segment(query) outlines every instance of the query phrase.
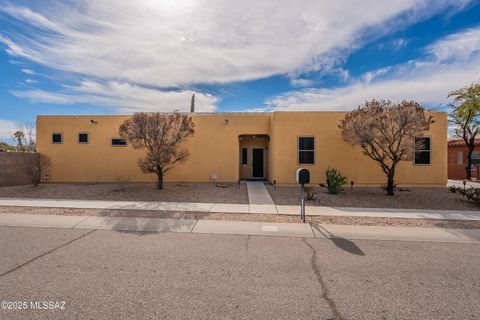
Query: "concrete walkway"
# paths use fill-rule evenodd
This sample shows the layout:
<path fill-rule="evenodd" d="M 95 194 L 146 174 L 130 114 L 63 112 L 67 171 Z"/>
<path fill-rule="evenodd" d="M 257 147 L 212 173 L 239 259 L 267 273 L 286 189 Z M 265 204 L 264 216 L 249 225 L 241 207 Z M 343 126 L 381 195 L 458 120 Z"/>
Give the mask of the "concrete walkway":
<path fill-rule="evenodd" d="M 247 181 L 247 189 L 249 201 L 250 205 L 274 205 L 274 203 L 271 197 L 264 184 L 264 182 L 260 181 Z"/>
<path fill-rule="evenodd" d="M 468 230 L 456 229 L 397 227 L 366 226 L 328 225 L 313 225 L 298 223 L 280 223 L 202 220 L 186 219 L 163 219 L 149 218 L 115 217 L 40 215 L 16 214 L 0 214 L 0 226 L 21 227 L 47 227 L 77 229 L 98 229 L 137 232 L 169 232 L 252 235 L 269 236 L 319 238 L 348 240 L 362 239 L 379 240 L 414 241 L 458 242 L 465 243 L 480 243 L 480 230 L 472 229 Z"/>
<path fill-rule="evenodd" d="M 269 214 L 300 215 L 300 207 L 296 206 L 265 204 L 230 204 L 196 203 L 156 202 L 116 201 L 80 200 L 68 200 L 13 198 L 0 198 L 0 206 L 38 207 L 57 208 L 104 209 L 147 210 L 169 211 L 192 212 L 244 213 Z M 333 207 L 306 206 L 306 215 L 311 216 L 343 216 L 366 217 L 404 218 L 421 219 L 464 220 L 473 220 L 480 221 L 480 210 L 473 211 L 433 210 L 411 209 L 367 208 Z"/>

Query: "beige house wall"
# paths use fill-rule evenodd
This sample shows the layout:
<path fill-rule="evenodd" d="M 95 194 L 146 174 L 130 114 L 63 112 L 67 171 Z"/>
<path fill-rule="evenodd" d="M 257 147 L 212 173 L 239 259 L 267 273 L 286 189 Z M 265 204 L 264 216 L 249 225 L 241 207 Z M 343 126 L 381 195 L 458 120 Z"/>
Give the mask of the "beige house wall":
<path fill-rule="evenodd" d="M 157 178 L 152 174 L 143 174 L 137 166 L 137 161 L 142 155 L 142 151 L 133 149 L 130 145 L 126 147 L 111 147 L 111 139 L 119 136 L 118 129 L 121 123 L 126 120 L 129 116 L 38 116 L 37 121 L 37 150 L 48 155 L 52 158 L 52 182 L 102 182 L 125 181 L 134 182 L 153 181 Z M 212 113 L 210 114 L 193 114 L 192 118 L 195 124 L 195 136 L 184 143 L 184 147 L 189 150 L 190 156 L 186 162 L 176 165 L 165 177 L 166 181 L 178 181 L 199 182 L 212 181 L 212 175 L 218 176 L 216 181 L 237 181 L 239 177 L 239 136 L 245 134 L 269 134 L 270 128 L 270 114 L 234 114 Z M 86 144 L 77 144 L 77 136 L 79 132 L 88 132 L 90 136 L 90 142 Z M 59 132 L 63 134 L 64 143 L 60 144 L 51 144 L 51 136 L 52 132 Z M 90 120 L 97 121 L 93 124 Z"/>
<path fill-rule="evenodd" d="M 190 156 L 186 162 L 175 166 L 165 177 L 166 181 L 191 182 L 204 182 L 213 181 L 211 176 L 217 176 L 216 181 L 234 182 L 249 175 L 249 168 L 242 169 L 240 163 L 240 146 L 239 135 L 268 135 L 270 139 L 265 154 L 266 167 L 265 172 L 269 181 L 275 180 L 278 184 L 290 184 L 295 182 L 294 172 L 299 167 L 304 167 L 310 170 L 312 183 L 324 182 L 324 172 L 329 166 L 339 169 L 358 185 L 375 185 L 384 184 L 386 179 L 379 166 L 372 160 L 362 154 L 359 148 L 348 145 L 342 140 L 338 124 L 345 114 L 341 112 L 275 112 L 271 113 L 224 113 L 192 114 L 196 135 L 183 144 L 190 152 Z M 46 154 L 52 158 L 52 182 L 103 182 L 126 181 L 135 182 L 156 180 L 154 174 L 144 174 L 137 168 L 137 160 L 142 156 L 143 150 L 134 150 L 131 146 L 123 147 L 111 147 L 111 139 L 118 136 L 118 127 L 130 116 L 38 116 L 37 121 L 37 150 Z M 432 148 L 431 165 L 417 166 L 411 161 L 404 161 L 397 170 L 396 183 L 404 185 L 444 185 L 447 180 L 447 121 L 445 113 L 433 112 L 435 122 L 427 134 L 432 138 Z M 302 135 L 315 137 L 315 156 L 316 160 L 314 165 L 299 165 L 297 159 L 297 138 Z M 61 144 L 51 144 L 51 132 L 61 132 L 65 141 Z M 86 144 L 77 144 L 78 132 L 89 132 L 90 142 Z"/>
<path fill-rule="evenodd" d="M 342 140 L 341 131 L 338 127 L 339 122 L 344 118 L 345 112 L 301 112 L 292 114 L 285 112 L 273 112 L 272 138 L 270 142 L 271 158 L 271 173 L 278 184 L 289 184 L 294 182 L 296 169 L 302 167 L 310 170 L 312 183 L 325 183 L 325 170 L 329 167 L 337 168 L 352 181 L 360 185 L 375 185 L 386 184 L 386 176 L 375 161 L 362 154 L 361 149 L 347 144 Z M 396 183 L 404 185 L 445 185 L 447 181 L 447 121 L 446 114 L 442 112 L 433 112 L 435 121 L 427 135 L 431 137 L 432 148 L 431 159 L 431 165 L 414 165 L 412 161 L 404 161 L 400 164 L 396 173 Z M 299 165 L 297 159 L 297 140 L 299 136 L 315 136 L 315 165 Z"/>

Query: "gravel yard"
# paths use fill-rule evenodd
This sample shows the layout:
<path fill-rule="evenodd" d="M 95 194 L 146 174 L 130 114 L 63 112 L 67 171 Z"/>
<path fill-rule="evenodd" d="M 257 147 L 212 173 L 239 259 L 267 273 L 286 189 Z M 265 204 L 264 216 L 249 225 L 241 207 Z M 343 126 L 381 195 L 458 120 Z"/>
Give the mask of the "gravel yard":
<path fill-rule="evenodd" d="M 85 183 L 81 184 L 67 183 L 52 183 L 48 184 L 41 184 L 37 188 L 29 185 L 24 186 L 0 187 L 0 197 L 11 198 L 34 198 L 57 199 L 98 200 L 150 201 L 183 202 L 226 203 L 248 204 L 248 197 L 245 184 L 241 184 L 239 189 L 237 189 L 237 184 L 218 184 L 201 183 L 195 184 L 166 183 L 163 190 L 157 190 L 154 183 L 103 183 L 89 184 Z"/>
<path fill-rule="evenodd" d="M 307 201 L 307 205 L 339 207 L 387 208 L 420 209 L 447 210 L 480 210 L 460 195 L 451 193 L 446 187 L 428 188 L 405 188 L 405 191 L 396 191 L 395 196 L 387 196 L 384 190 L 378 187 L 355 187 L 352 192 L 348 186 L 343 194 L 333 195 L 327 193 L 326 188 L 316 187 L 315 201 Z M 299 203 L 299 187 L 278 187 L 275 190 L 271 184 L 266 186 L 274 202 L 278 205 L 295 205 Z"/>
<path fill-rule="evenodd" d="M 0 206 L 0 214 L 28 214 L 51 215 L 70 215 L 93 216 L 116 217 L 162 218 L 212 220 L 237 221 L 275 222 L 284 223 L 301 223 L 300 216 L 264 214 L 217 213 L 193 212 L 173 212 L 146 210 L 115 210 L 93 209 L 48 208 L 30 207 L 14 207 Z M 388 218 L 367 217 L 329 216 L 322 216 L 310 217 L 306 216 L 307 223 L 316 224 L 357 225 L 370 226 L 386 226 L 409 227 L 426 227 L 443 228 L 466 229 L 480 229 L 480 221 L 450 220 L 422 219 Z"/>

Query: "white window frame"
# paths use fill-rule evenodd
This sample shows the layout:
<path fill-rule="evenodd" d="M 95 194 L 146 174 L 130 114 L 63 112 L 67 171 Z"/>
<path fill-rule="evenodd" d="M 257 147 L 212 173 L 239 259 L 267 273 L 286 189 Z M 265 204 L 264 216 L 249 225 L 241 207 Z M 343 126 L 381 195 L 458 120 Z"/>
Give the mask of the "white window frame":
<path fill-rule="evenodd" d="M 432 163 L 432 140 L 431 136 L 417 136 L 419 137 L 415 137 L 413 142 L 414 144 L 413 161 L 413 165 L 418 166 L 430 166 Z M 418 138 L 427 138 L 429 139 L 429 143 L 430 149 L 428 150 L 418 150 L 420 151 L 424 151 L 424 152 L 428 151 L 429 153 L 429 163 L 427 164 L 417 164 L 415 160 L 416 150 L 415 138 L 416 139 Z"/>
<path fill-rule="evenodd" d="M 301 136 L 297 136 L 297 164 L 300 165 L 312 166 L 315 165 L 316 161 L 316 137 L 312 135 L 303 135 Z M 303 138 L 313 138 L 313 150 L 310 150 L 304 149 L 300 150 L 300 139 Z M 300 163 L 300 152 L 303 152 L 311 152 L 313 151 L 313 163 Z"/>

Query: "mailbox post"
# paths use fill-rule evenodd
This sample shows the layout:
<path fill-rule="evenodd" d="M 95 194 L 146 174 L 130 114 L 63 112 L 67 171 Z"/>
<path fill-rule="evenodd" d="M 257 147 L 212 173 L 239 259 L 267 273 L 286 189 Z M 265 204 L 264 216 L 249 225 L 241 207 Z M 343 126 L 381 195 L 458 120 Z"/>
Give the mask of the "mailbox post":
<path fill-rule="evenodd" d="M 305 223 L 305 201 L 304 188 L 305 184 L 311 183 L 310 182 L 310 174 L 308 170 L 303 168 L 299 168 L 296 172 L 296 180 L 301 186 L 300 194 L 301 200 L 300 199 L 301 213 L 301 218 L 304 223 Z"/>

